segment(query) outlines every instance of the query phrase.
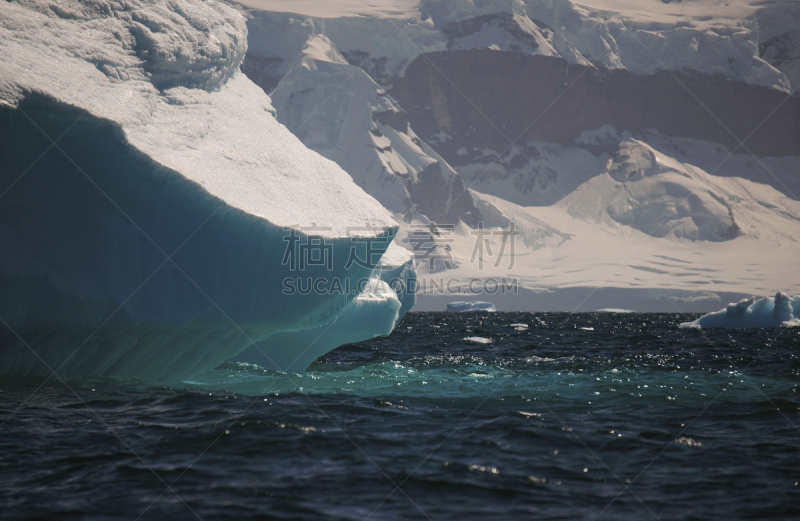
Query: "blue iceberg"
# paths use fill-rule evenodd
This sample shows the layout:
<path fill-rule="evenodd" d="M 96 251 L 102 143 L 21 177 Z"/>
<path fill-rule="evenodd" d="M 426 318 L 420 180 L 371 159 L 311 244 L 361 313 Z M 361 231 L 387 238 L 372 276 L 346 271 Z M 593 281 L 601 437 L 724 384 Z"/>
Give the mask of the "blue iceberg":
<path fill-rule="evenodd" d="M 786 327 L 800 327 L 800 296 L 792 297 L 783 292 L 779 292 L 773 297 L 757 298 L 753 297 L 730 304 L 725 309 L 705 315 L 694 321 L 680 324 L 680 328 L 763 328 Z"/>
<path fill-rule="evenodd" d="M 275 119 L 269 97 L 238 70 L 248 41 L 244 18 L 222 3 L 191 0 L 116 3 L 109 0 L 90 2 L 0 2 L 0 224 L 0 376 L 124 376 L 174 383 L 206 371 L 256 345 L 276 369 L 304 370 L 313 358 L 343 343 L 388 333 L 414 298 L 398 294 L 381 277 L 380 261 L 398 229 L 389 212 L 359 188 L 339 166 L 309 150 Z M 286 292 L 286 281 L 300 279 L 335 281 L 349 291 Z M 402 279 L 414 276 L 410 254 L 390 266 Z M 303 246 L 319 248 L 325 259 L 301 256 Z M 309 346 L 314 335 L 326 328 L 325 341 Z"/>

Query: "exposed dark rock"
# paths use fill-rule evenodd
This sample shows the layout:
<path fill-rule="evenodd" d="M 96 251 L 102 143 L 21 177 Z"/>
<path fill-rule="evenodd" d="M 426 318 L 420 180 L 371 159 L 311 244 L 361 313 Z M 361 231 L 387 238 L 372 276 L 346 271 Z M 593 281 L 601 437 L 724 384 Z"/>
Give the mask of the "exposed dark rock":
<path fill-rule="evenodd" d="M 499 13 L 483 15 L 460 21 L 449 22 L 443 27 L 442 31 L 448 38 L 448 49 L 451 49 L 457 42 L 460 39 L 481 31 L 485 24 L 495 26 L 506 32 L 511 37 L 508 43 L 510 48 L 515 51 L 518 50 L 518 44 L 512 42 L 515 40 L 520 43 L 524 43 L 535 49 L 539 47 L 534 36 L 522 29 L 516 21 L 511 13 L 503 12 Z"/>
<path fill-rule="evenodd" d="M 282 76 L 278 71 L 283 63 L 283 59 L 279 57 L 263 57 L 247 53 L 240 67 L 241 71 L 252 81 L 268 93 L 276 87 Z"/>
<path fill-rule="evenodd" d="M 403 111 L 389 111 L 373 113 L 373 119 L 382 124 L 393 128 L 399 132 L 407 133 L 409 124 L 407 114 Z"/>
<path fill-rule="evenodd" d="M 514 184 L 515 188 L 524 194 L 529 194 L 537 191 L 546 189 L 548 185 L 557 181 L 557 172 L 550 168 L 546 167 L 529 173 L 522 172 L 517 174 Z"/>
<path fill-rule="evenodd" d="M 470 195 L 466 190 L 460 176 L 453 176 L 451 184 L 446 180 L 440 162 L 435 162 L 419 172 L 417 184 L 407 183 L 407 188 L 414 203 L 420 212 L 438 224 L 455 224 L 460 220 L 471 226 L 475 226 L 480 219 L 480 215 Z"/>
<path fill-rule="evenodd" d="M 727 228 L 721 230 L 717 234 L 723 239 L 728 240 L 736 238 L 739 234 L 741 230 L 737 223 L 736 223 L 732 206 L 726 201 L 720 198 L 715 196 L 716 199 L 728 209 L 728 213 L 731 221 L 731 225 Z"/>
<path fill-rule="evenodd" d="M 584 149 L 588 151 L 594 155 L 598 157 L 604 153 L 612 157 L 613 157 L 618 153 L 620 149 L 620 145 L 617 141 L 613 143 L 601 144 L 600 145 L 580 143 L 579 147 Z"/>
<path fill-rule="evenodd" d="M 800 29 L 778 35 L 763 42 L 759 42 L 759 55 L 766 61 L 777 68 L 799 59 L 800 53 L 796 46 Z"/>
<path fill-rule="evenodd" d="M 572 144 L 582 131 L 596 129 L 605 124 L 635 133 L 652 127 L 665 135 L 695 138 L 723 144 L 732 150 L 764 156 L 800 155 L 800 98 L 767 88 L 735 82 L 719 75 L 664 71 L 648 76 L 637 76 L 625 70 L 612 70 L 569 64 L 560 58 L 521 55 L 517 53 L 480 50 L 462 50 L 421 55 L 409 65 L 403 77 L 393 79 L 390 93 L 406 110 L 411 124 L 422 139 L 428 140 L 450 164 L 464 164 L 470 157 L 456 154 L 461 147 L 505 151 L 511 139 L 523 144 L 532 140 Z M 442 131 L 453 139 L 435 139 Z M 739 139 L 745 141 L 746 149 L 739 147 Z"/>
<path fill-rule="evenodd" d="M 361 68 L 372 78 L 379 84 L 384 84 L 391 76 L 386 67 L 388 59 L 387 57 L 374 58 L 370 58 L 370 54 L 364 51 L 357 50 L 341 52 L 342 56 L 347 60 L 349 64 Z"/>

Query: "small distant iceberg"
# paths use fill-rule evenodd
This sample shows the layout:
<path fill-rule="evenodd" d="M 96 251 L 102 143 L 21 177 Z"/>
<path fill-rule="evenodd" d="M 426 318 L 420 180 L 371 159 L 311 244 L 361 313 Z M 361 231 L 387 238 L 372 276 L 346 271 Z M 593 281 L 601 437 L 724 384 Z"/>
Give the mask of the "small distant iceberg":
<path fill-rule="evenodd" d="M 800 296 L 792 297 L 783 292 L 779 292 L 773 297 L 766 297 L 758 299 L 753 297 L 730 304 L 725 309 L 707 314 L 694 321 L 679 324 L 681 328 L 763 328 L 786 327 L 800 327 Z"/>
<path fill-rule="evenodd" d="M 496 312 L 496 308 L 493 304 L 488 302 L 475 301 L 473 302 L 460 301 L 456 302 L 447 303 L 447 312 L 458 312 L 481 311 Z"/>

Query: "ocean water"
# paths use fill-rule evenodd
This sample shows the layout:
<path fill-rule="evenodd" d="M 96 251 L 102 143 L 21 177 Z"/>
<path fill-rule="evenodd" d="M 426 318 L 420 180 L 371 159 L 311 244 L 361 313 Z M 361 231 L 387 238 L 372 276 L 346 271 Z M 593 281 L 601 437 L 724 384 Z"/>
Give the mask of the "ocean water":
<path fill-rule="evenodd" d="M 316 361 L 306 374 L 282 375 L 252 365 L 228 364 L 173 388 L 126 380 L 20 381 L 0 381 L 0 519 L 297 519 L 395 520 L 536 519 L 800 519 L 800 330 L 685 330 L 677 326 L 695 315 L 600 313 L 411 313 L 390 337 L 343 347 Z"/>

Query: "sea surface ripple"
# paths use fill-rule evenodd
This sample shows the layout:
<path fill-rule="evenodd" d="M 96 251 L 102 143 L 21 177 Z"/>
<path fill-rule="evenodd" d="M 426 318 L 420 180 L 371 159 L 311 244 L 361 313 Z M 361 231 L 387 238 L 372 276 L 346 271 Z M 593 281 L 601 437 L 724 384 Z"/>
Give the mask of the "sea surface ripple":
<path fill-rule="evenodd" d="M 800 511 L 800 330 L 694 330 L 677 328 L 695 315 L 618 313 L 410 313 L 391 336 L 342 347 L 315 362 L 305 374 L 281 374 L 253 365 L 228 363 L 177 386 L 165 387 L 130 380 L 0 381 L 0 516 L 4 519 L 340 519 L 344 520 L 421 519 L 799 519 Z"/>

